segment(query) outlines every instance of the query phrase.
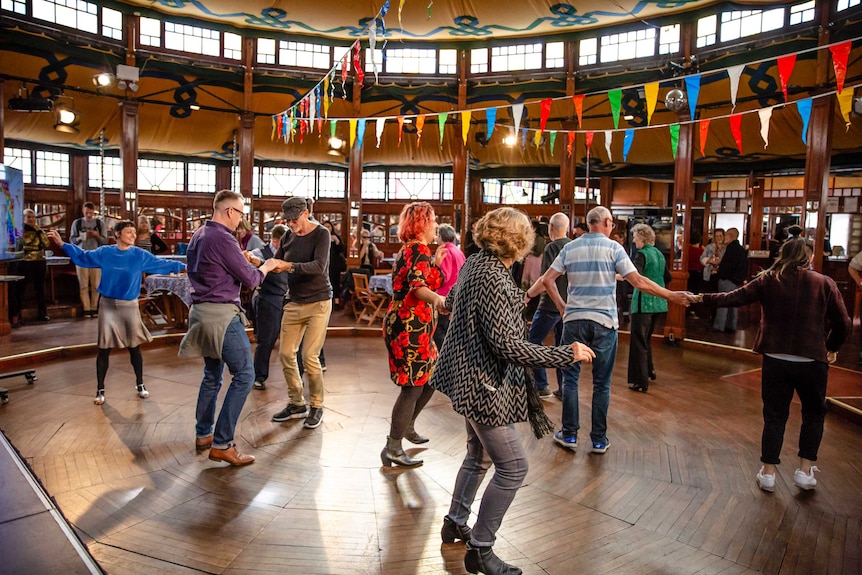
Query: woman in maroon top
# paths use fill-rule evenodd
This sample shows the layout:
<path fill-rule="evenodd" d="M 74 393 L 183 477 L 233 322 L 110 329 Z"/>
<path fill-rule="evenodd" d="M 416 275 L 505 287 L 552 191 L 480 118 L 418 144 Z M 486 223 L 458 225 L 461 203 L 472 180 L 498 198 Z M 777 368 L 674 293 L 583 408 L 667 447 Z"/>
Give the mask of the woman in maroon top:
<path fill-rule="evenodd" d="M 401 387 L 401 392 L 393 407 L 390 432 L 386 446 L 380 454 L 384 466 L 395 464 L 410 467 L 422 464 L 422 460 L 412 458 L 403 451 L 401 441 L 405 437 L 415 445 L 429 441 L 414 431 L 414 421 L 435 391 L 427 384 L 437 359 L 437 348 L 433 341 L 438 311 L 446 299 L 434 292 L 443 284 L 443 275 L 435 264 L 428 245 L 435 239 L 437 228 L 436 217 L 432 207 L 426 202 L 415 202 L 405 206 L 400 215 L 397 234 L 403 245 L 397 256 L 393 273 L 393 298 L 383 322 L 383 332 L 389 355 L 390 374 L 394 383 Z"/>
<path fill-rule="evenodd" d="M 762 388 L 764 426 L 762 436 L 762 466 L 755 479 L 762 490 L 772 492 L 775 487 L 775 466 L 779 463 L 785 427 L 794 390 L 799 397 L 802 408 L 802 424 L 799 437 L 799 466 L 794 475 L 794 484 L 804 490 L 814 489 L 817 454 L 822 437 L 826 406 L 825 397 L 829 364 L 835 361 L 837 351 L 850 332 L 851 323 L 840 292 L 832 279 L 810 269 L 812 250 L 804 238 L 794 238 L 786 241 L 781 247 L 779 256 L 770 268 L 762 272 L 752 281 L 728 293 L 702 294 L 703 301 L 717 306 L 736 307 L 759 301 L 762 308 L 761 321 L 754 345 L 754 351 L 763 355 Z"/>

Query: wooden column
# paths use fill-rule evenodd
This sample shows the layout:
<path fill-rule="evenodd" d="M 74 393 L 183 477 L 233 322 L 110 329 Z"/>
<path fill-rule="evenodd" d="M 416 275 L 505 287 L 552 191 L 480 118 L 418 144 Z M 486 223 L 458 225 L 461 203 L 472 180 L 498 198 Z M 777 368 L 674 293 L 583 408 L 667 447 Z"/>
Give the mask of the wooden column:
<path fill-rule="evenodd" d="M 356 214 L 357 218 L 354 234 L 357 240 L 361 237 L 363 213 L 362 198 L 363 149 L 358 144 L 357 138 L 349 152 L 348 171 L 348 201 L 349 217 Z M 357 118 L 361 116 L 361 84 L 354 78 L 352 86 L 352 108 L 353 116 Z M 364 58 L 361 58 L 361 65 L 364 65 Z M 352 244 L 347 248 L 352 250 Z M 342 226 L 343 230 L 349 226 Z"/>
<path fill-rule="evenodd" d="M 574 194 L 576 165 L 574 152 L 571 156 L 567 153 L 568 133 L 564 133 L 561 145 L 560 174 L 560 191 L 559 195 L 560 211 L 566 214 L 570 220 L 570 228 L 573 224 L 575 215 Z M 566 93 L 569 98 L 575 95 L 575 47 L 574 42 L 568 40 L 565 44 L 566 72 Z M 573 113 L 567 121 L 562 122 L 562 127 L 566 132 L 578 129 L 577 123 L 574 119 L 574 106 L 572 106 Z M 572 230 L 568 230 L 570 236 Z"/>
<path fill-rule="evenodd" d="M 674 183 L 673 204 L 675 221 L 679 213 L 683 218 L 683 246 L 680 259 L 674 259 L 675 246 L 672 246 L 671 261 L 671 281 L 667 288 L 676 291 L 686 289 L 688 277 L 688 250 L 691 222 L 691 204 L 694 198 L 693 165 L 694 135 L 694 123 L 682 123 L 680 127 L 677 155 L 674 164 Z M 686 337 L 686 308 L 669 303 L 667 317 L 664 329 L 664 335 L 667 339 L 673 336 L 677 341 Z M 687 113 L 680 113 L 680 121 L 688 120 Z M 674 231 L 678 222 L 674 222 Z"/>
<path fill-rule="evenodd" d="M 120 156 L 123 173 L 123 187 L 121 193 L 121 212 L 124 218 L 136 221 L 138 184 L 137 180 L 138 170 L 138 105 L 137 101 L 126 99 L 121 102 L 121 129 Z"/>
<path fill-rule="evenodd" d="M 823 97 L 814 99 L 809 123 L 808 144 L 806 151 L 806 164 L 804 180 L 805 198 L 806 202 L 818 202 L 818 220 L 815 238 L 813 267 L 817 272 L 822 272 L 823 258 L 819 256 L 823 251 L 826 221 L 826 205 L 829 187 L 829 179 L 831 164 L 831 152 L 833 132 L 834 97 Z"/>
<path fill-rule="evenodd" d="M 234 152 L 239 154 L 239 190 L 250 210 L 249 216 L 252 223 L 254 211 L 253 198 L 254 194 L 253 185 L 254 157 L 254 127 L 255 115 L 247 110 L 252 110 L 254 50 L 253 38 L 244 38 L 243 45 L 244 70 L 243 81 L 243 111 L 240 116 L 240 127 L 238 137 L 239 150 Z M 262 234 L 262 230 L 257 230 L 257 234 Z"/>
<path fill-rule="evenodd" d="M 763 239 L 762 234 L 763 211 L 764 181 L 763 179 L 756 178 L 751 175 L 749 177 L 749 186 L 751 197 L 750 211 L 751 217 L 749 224 L 749 229 L 750 233 L 748 239 L 749 249 L 760 250 Z"/>
<path fill-rule="evenodd" d="M 611 176 L 600 176 L 600 185 L 601 205 L 612 211 L 612 207 L 614 192 L 614 178 Z"/>
<path fill-rule="evenodd" d="M 464 242 L 464 236 L 469 227 L 468 219 L 471 211 L 465 199 L 469 194 L 466 188 L 468 180 L 468 152 L 466 146 L 461 138 L 456 138 L 456 146 L 452 159 L 453 181 L 453 216 L 456 226 L 456 231 L 460 234 L 462 246 Z M 458 110 L 467 110 L 467 92 L 466 71 L 467 65 L 466 50 L 459 50 Z M 461 224 L 460 229 L 457 225 L 459 218 Z"/>

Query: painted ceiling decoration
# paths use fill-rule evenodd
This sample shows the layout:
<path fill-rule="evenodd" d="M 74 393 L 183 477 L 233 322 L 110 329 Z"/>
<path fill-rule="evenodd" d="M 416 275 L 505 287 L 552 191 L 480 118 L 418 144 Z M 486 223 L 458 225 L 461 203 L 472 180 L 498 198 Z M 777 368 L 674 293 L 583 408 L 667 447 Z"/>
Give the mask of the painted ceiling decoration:
<path fill-rule="evenodd" d="M 377 21 L 379 39 L 411 41 L 449 41 L 538 36 L 583 30 L 664 16 L 716 4 L 716 0 L 678 0 L 656 1 L 628 0 L 581 0 L 549 4 L 546 0 L 522 0 L 504 3 L 457 0 L 402 0 L 380 1 L 376 12 L 371 8 L 375 4 L 350 0 L 324 0 L 324 4 L 291 0 L 190 0 L 122 0 L 123 3 L 154 10 L 168 17 L 186 17 L 235 26 L 344 40 L 367 36 L 369 24 L 378 16 L 390 12 L 385 22 Z M 748 6 L 775 4 L 770 0 L 747 0 L 741 4 Z"/>

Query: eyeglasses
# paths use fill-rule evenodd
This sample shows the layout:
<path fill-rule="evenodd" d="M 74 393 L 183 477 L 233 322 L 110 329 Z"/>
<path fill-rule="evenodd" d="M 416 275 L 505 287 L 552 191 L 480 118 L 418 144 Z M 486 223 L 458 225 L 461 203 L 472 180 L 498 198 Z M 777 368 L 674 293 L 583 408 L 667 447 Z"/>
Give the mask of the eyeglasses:
<path fill-rule="evenodd" d="M 233 207 L 226 207 L 225 210 L 228 214 L 229 216 L 231 215 L 231 211 L 235 211 L 239 214 L 240 218 L 244 218 L 244 212 L 241 210 L 237 209 Z"/>

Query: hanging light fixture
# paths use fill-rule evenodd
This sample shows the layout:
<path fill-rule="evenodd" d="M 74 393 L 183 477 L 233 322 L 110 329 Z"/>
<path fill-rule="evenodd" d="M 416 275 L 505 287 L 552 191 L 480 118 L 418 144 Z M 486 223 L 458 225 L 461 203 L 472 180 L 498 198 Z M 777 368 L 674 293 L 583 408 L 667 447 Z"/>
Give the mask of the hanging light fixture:
<path fill-rule="evenodd" d="M 344 140 L 337 136 L 331 136 L 328 141 L 328 146 L 327 155 L 338 156 L 343 155 Z"/>
<path fill-rule="evenodd" d="M 59 132 L 68 133 L 79 133 L 78 126 L 80 119 L 80 112 L 63 103 L 54 104 L 53 110 L 55 115 L 55 122 L 54 129 Z"/>
<path fill-rule="evenodd" d="M 107 72 L 103 72 L 92 77 L 92 81 L 97 90 L 100 89 L 109 87 L 113 85 L 116 81 L 116 77 L 111 73 Z"/>

